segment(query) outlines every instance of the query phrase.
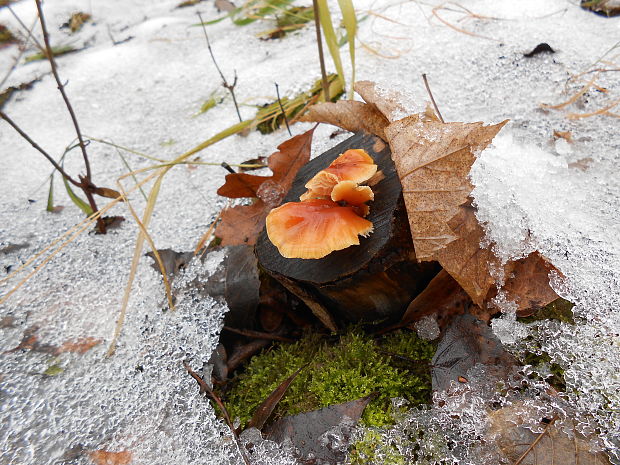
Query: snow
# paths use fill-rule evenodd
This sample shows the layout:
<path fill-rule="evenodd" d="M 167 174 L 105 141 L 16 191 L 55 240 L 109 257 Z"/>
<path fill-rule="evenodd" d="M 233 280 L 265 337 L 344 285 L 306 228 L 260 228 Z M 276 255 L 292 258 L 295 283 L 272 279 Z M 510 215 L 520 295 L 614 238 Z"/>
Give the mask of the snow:
<path fill-rule="evenodd" d="M 513 320 L 509 302 L 497 302 L 507 312 L 493 327 L 513 351 L 522 350 L 520 336 L 532 335 L 565 371 L 568 404 L 584 430 L 600 427 L 600 442 L 613 454 L 619 454 L 620 420 L 620 216 L 618 212 L 620 147 L 618 119 L 607 115 L 570 119 L 567 115 L 591 113 L 618 100 L 619 72 L 584 73 L 597 68 L 618 69 L 620 19 L 596 16 L 565 0 L 534 1 L 465 0 L 457 4 L 435 1 L 403 2 L 355 1 L 360 23 L 356 76 L 404 93 L 407 108 L 420 112 L 429 100 L 420 75 L 425 72 L 446 121 L 511 121 L 479 159 L 471 172 L 478 214 L 498 255 L 506 261 L 538 249 L 562 271 L 553 283 L 559 294 L 575 303 L 576 326 L 550 321 L 524 325 Z M 3 463 L 53 463 L 61 458 L 87 464 L 86 450 L 131 450 L 134 463 L 242 463 L 233 439 L 182 366 L 185 359 L 197 370 L 214 349 L 224 308 L 213 300 L 196 301 L 190 290 L 181 293 L 176 312 L 162 312 L 165 299 L 161 283 L 146 257 L 142 259 L 116 355 L 104 358 L 118 315 L 138 229 L 125 206 L 118 205 L 110 213 L 127 217 L 121 228 L 105 236 L 81 234 L 0 306 L 0 318 L 12 317 L 12 326 L 0 325 L 0 440 Z M 48 0 L 44 6 L 53 43 L 71 43 L 82 50 L 58 58 L 59 70 L 84 133 L 163 159 L 174 158 L 238 121 L 209 56 L 201 29 L 194 26 L 198 10 L 209 20 L 219 16 L 211 2 L 176 10 L 177 0 L 114 2 Z M 2 154 L 0 213 L 0 245 L 28 244 L 19 250 L 0 254 L 0 265 L 12 271 L 83 219 L 55 175 L 55 202 L 67 207 L 57 215 L 45 212 L 50 165 L 3 122 L 0 126 Z M 229 80 L 238 72 L 236 92 L 244 119 L 254 115 L 254 105 L 275 100 L 275 81 L 283 95 L 293 95 L 311 85 L 320 75 L 312 27 L 276 41 L 259 41 L 255 35 L 271 26 L 260 22 L 240 28 L 225 20 L 207 29 L 218 64 Z M 191 251 L 224 202 L 214 194 L 226 174 L 222 168 L 202 165 L 195 169 L 180 165 L 166 175 L 150 229 L 157 247 Z M 56 158 L 76 136 L 46 62 L 20 62 L 5 85 L 18 85 L 38 77 L 31 90 L 16 93 L 3 110 Z M 481 406 L 490 399 L 470 394 L 439 407 L 411 413 L 384 435 L 392 440 L 420 425 L 432 432 L 453 431 L 454 435 L 473 439 L 485 429 Z M 202 161 L 236 163 L 270 153 L 288 137 L 284 129 L 265 136 L 255 132 L 226 139 L 199 153 Z M 40 343 L 58 345 L 84 336 L 103 340 L 86 354 L 66 353 L 57 356 L 29 351 L 7 352 L 19 345 L 25 330 L 36 326 Z M 88 148 L 96 184 L 112 188 L 126 170 L 114 148 L 93 141 Z M 73 36 L 58 28 L 75 10 L 90 13 L 94 20 Z M 321 125 L 314 134 L 313 154 L 319 154 L 348 136 L 328 137 L 335 129 Z M 290 462 L 289 452 L 266 443 L 256 446 L 274 463 Z M 36 15 L 34 2 L 22 0 L 11 7 L 28 26 Z M 599 90 L 592 89 L 563 109 L 542 108 L 566 101 L 595 76 Z M 465 463 L 494 463 L 485 454 L 443 450 Z M 216 254 L 203 264 L 195 263 L 180 287 L 195 273 L 211 273 L 219 263 Z M 0 49 L 0 78 L 9 70 L 17 47 Z M 194 116 L 214 91 L 225 100 L 203 115 Z M 83 168 L 78 150 L 69 153 L 65 165 L 72 174 Z M 524 58 L 539 42 L 547 42 L 557 53 Z M 2 271 L 0 290 L 4 295 L 26 276 L 25 271 L 6 281 Z M 151 160 L 123 152 L 133 170 L 153 165 Z M 6 8 L 0 9 L 0 23 L 18 31 L 17 21 Z M 131 195 L 132 206 L 142 212 L 145 202 L 137 191 Z M 553 138 L 553 131 L 571 131 L 572 142 Z M 54 376 L 42 374 L 53 365 L 63 370 Z M 296 135 L 311 125 L 298 123 L 291 128 Z M 346 72 L 351 73 L 345 47 L 341 51 Z M 424 448 L 438 447 L 429 432 Z M 329 4 L 337 17 L 336 1 Z"/>

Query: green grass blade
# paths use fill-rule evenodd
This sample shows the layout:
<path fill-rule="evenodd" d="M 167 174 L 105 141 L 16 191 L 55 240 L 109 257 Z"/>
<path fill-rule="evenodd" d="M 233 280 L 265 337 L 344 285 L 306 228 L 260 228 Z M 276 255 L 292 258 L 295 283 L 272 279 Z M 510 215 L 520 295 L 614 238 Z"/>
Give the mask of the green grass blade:
<path fill-rule="evenodd" d="M 49 189 L 47 202 L 46 211 L 51 212 L 55 211 L 54 210 L 53 199 L 53 172 L 50 176 L 50 185 Z"/>
<path fill-rule="evenodd" d="M 331 15 L 328 8 L 327 0 L 316 0 L 319 7 L 319 18 L 321 26 L 323 30 L 323 36 L 327 45 L 333 60 L 338 76 L 343 88 L 345 87 L 345 81 L 343 68 L 338 45 L 338 41 L 332 22 Z"/>
<path fill-rule="evenodd" d="M 67 180 L 63 177 L 62 179 L 68 194 L 73 203 L 79 208 L 88 216 L 92 215 L 94 213 L 92 209 L 89 204 L 85 202 L 79 197 L 75 193 L 71 188 Z"/>
<path fill-rule="evenodd" d="M 344 26 L 347 32 L 349 47 L 349 51 L 352 69 L 351 84 L 349 91 L 349 99 L 353 100 L 353 85 L 355 82 L 355 40 L 357 29 L 357 20 L 352 0 L 338 0 L 339 5 L 342 13 Z"/>

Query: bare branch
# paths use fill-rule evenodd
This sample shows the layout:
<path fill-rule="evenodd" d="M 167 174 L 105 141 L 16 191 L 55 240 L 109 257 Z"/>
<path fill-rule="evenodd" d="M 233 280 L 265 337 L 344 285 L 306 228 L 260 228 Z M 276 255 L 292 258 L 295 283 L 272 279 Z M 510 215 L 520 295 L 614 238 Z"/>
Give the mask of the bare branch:
<path fill-rule="evenodd" d="M 211 47 L 209 38 L 206 29 L 205 25 L 200 12 L 197 12 L 206 40 L 208 49 L 213 62 L 222 80 L 222 86 L 228 89 L 232 97 L 235 108 L 240 122 L 243 121 L 241 116 L 234 91 L 234 89 L 237 83 L 237 78 L 236 69 L 234 72 L 234 80 L 232 84 L 228 84 L 226 79 L 218 65 Z"/>
<path fill-rule="evenodd" d="M 52 72 L 57 83 L 57 86 L 62 96 L 66 106 L 70 114 L 78 139 L 83 156 L 86 170 L 86 177 L 90 182 L 91 178 L 91 172 L 90 165 L 86 151 L 86 147 L 84 143 L 76 116 L 64 89 L 64 85 L 62 83 L 58 74 L 57 68 L 52 50 L 41 4 L 41 0 L 35 0 L 38 12 L 46 49 L 46 54 L 50 64 Z"/>

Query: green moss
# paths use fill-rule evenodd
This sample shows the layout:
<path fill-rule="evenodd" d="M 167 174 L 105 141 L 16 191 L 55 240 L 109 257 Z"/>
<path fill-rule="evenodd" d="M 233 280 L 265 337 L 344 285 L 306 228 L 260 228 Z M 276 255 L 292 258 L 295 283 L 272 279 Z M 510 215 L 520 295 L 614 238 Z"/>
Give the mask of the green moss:
<path fill-rule="evenodd" d="M 543 351 L 539 353 L 527 352 L 522 359 L 523 364 L 532 366 L 537 372 L 547 372 L 550 374 L 544 379 L 557 390 L 563 392 L 566 390 L 566 385 L 564 377 L 564 370 L 560 365 L 551 362 L 551 358 L 549 354 Z"/>
<path fill-rule="evenodd" d="M 290 386 L 274 412 L 275 418 L 306 412 L 327 406 L 360 398 L 375 392 L 379 394 L 364 411 L 362 422 L 369 426 L 383 426 L 392 423 L 391 398 L 403 397 L 413 405 L 431 402 L 431 382 L 428 362 L 433 356 L 435 348 L 431 343 L 418 339 L 414 333 L 402 332 L 390 335 L 379 341 L 355 331 L 350 331 L 336 340 L 316 335 L 308 335 L 297 343 L 277 346 L 252 359 L 244 372 L 238 376 L 234 385 L 225 395 L 226 404 L 231 417 L 240 419 L 244 427 L 258 406 L 281 382 L 301 367 L 307 364 Z"/>
<path fill-rule="evenodd" d="M 349 463 L 352 465 L 382 464 L 405 465 L 409 462 L 394 446 L 386 444 L 381 436 L 378 432 L 369 429 L 365 431 L 363 439 L 354 443 L 350 448 Z"/>
<path fill-rule="evenodd" d="M 526 323 L 548 319 L 553 319 L 571 324 L 575 324 L 572 311 L 574 304 L 565 299 L 559 298 L 537 311 L 534 315 L 523 318 L 518 318 L 518 321 Z"/>

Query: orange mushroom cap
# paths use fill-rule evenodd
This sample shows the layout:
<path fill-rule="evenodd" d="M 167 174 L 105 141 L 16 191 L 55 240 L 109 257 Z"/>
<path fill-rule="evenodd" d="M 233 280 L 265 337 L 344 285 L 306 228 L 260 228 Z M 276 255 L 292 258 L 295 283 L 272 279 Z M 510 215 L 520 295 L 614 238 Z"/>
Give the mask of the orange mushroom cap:
<path fill-rule="evenodd" d="M 333 189 L 331 193 L 331 199 L 336 202 L 340 201 L 344 201 L 352 205 L 359 206 L 368 201 L 374 200 L 374 194 L 372 190 L 369 186 L 360 186 L 356 183 L 352 181 L 340 181 Z"/>
<path fill-rule="evenodd" d="M 309 180 L 305 187 L 321 195 L 330 195 L 333 188 L 339 181 L 349 180 L 359 184 L 363 183 L 372 177 L 377 171 L 377 166 L 372 158 L 362 149 L 349 149 L 335 159 L 326 169 L 322 170 Z"/>
<path fill-rule="evenodd" d="M 359 245 L 358 235 L 365 236 L 373 231 L 373 226 L 371 222 L 357 215 L 354 211 L 354 207 L 344 207 L 330 200 L 317 199 L 300 202 L 289 202 L 271 211 L 266 218 L 266 227 L 268 236 L 271 241 L 278 249 L 281 255 L 287 258 L 319 259 L 334 251 L 341 250 L 353 245 Z"/>

